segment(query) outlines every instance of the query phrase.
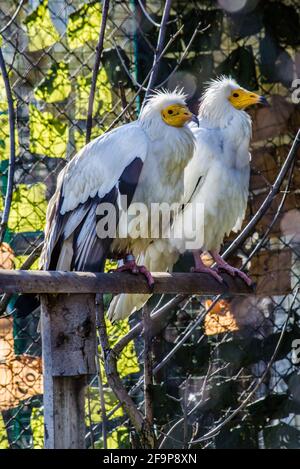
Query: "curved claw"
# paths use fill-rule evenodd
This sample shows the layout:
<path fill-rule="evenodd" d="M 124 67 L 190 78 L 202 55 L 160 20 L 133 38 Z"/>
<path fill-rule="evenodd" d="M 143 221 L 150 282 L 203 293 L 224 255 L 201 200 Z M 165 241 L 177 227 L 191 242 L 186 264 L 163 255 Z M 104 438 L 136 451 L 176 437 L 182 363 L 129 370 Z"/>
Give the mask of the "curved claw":
<path fill-rule="evenodd" d="M 208 267 L 200 266 L 202 267 L 193 267 L 189 270 L 193 273 L 206 273 L 210 275 L 216 280 L 220 283 L 224 284 L 223 278 L 219 275 L 217 271 L 212 269 Z"/>
<path fill-rule="evenodd" d="M 152 275 L 145 266 L 137 266 L 140 273 L 143 274 L 146 278 L 149 288 L 153 289 L 154 284 L 155 282 L 152 276 Z"/>
<path fill-rule="evenodd" d="M 128 271 L 135 275 L 140 274 L 144 275 L 146 279 L 150 289 L 153 290 L 154 283 L 155 283 L 153 278 L 151 274 L 145 266 L 141 266 L 137 265 L 135 261 L 133 260 L 127 262 L 121 266 L 116 268 L 117 269 L 112 269 L 108 272 L 123 272 Z"/>
<path fill-rule="evenodd" d="M 249 286 L 253 285 L 253 282 L 250 277 L 249 277 L 242 271 L 237 268 L 233 267 L 228 264 L 226 265 L 218 266 L 218 271 L 221 271 L 226 272 L 230 275 L 233 276 L 237 276 L 239 277 Z"/>

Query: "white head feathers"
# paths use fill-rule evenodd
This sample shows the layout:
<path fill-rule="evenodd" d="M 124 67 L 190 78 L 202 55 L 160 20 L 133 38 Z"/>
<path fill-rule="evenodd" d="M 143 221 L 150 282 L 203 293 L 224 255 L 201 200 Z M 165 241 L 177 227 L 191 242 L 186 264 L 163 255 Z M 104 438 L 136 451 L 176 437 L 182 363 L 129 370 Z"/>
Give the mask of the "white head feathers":
<path fill-rule="evenodd" d="M 151 119 L 155 118 L 157 116 L 161 117 L 161 111 L 165 108 L 173 104 L 186 105 L 186 99 L 188 97 L 184 94 L 182 89 L 175 89 L 174 91 L 162 90 L 158 90 L 153 93 L 147 100 L 143 108 L 139 117 L 140 120 Z"/>
<path fill-rule="evenodd" d="M 231 104 L 228 99 L 232 91 L 232 90 L 241 88 L 232 77 L 221 76 L 218 78 L 210 81 L 201 99 L 199 111 L 199 117 L 201 117 L 222 125 L 224 123 L 224 119 L 229 120 L 232 115 L 242 112 L 236 110 Z"/>

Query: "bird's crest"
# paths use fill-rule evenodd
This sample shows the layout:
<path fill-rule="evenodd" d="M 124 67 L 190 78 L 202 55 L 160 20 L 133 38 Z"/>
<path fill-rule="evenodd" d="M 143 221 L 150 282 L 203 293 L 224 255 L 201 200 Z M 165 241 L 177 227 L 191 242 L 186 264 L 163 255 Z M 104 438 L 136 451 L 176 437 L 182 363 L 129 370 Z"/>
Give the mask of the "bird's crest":
<path fill-rule="evenodd" d="M 172 104 L 180 104 L 184 105 L 187 97 L 182 88 L 177 88 L 176 86 L 175 90 L 171 91 L 166 89 L 154 90 L 150 96 L 147 99 L 145 103 L 144 110 L 151 108 L 155 109 L 155 110 L 159 111 Z M 143 115 L 143 110 L 142 113 Z"/>

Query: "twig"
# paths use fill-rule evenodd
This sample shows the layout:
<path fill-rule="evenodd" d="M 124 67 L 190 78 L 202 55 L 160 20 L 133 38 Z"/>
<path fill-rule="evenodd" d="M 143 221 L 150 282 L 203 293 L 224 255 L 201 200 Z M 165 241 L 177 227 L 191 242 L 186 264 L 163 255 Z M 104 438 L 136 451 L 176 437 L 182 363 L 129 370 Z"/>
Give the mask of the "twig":
<path fill-rule="evenodd" d="M 144 323 L 140 322 L 135 326 L 124 336 L 117 342 L 113 349 L 114 352 L 118 357 L 122 351 L 128 344 L 131 341 L 135 338 L 142 332 L 143 328 L 143 324 Z M 168 303 L 164 305 L 151 316 L 152 324 L 152 328 L 154 328 L 156 322 L 160 322 L 163 316 L 172 310 L 184 299 L 184 295 L 178 295 L 171 299 Z"/>
<path fill-rule="evenodd" d="M 17 7 L 13 15 L 5 26 L 0 30 L 0 34 L 3 34 L 6 30 L 13 22 L 16 18 L 19 12 L 25 1 L 26 0 L 20 0 L 20 2 Z"/>
<path fill-rule="evenodd" d="M 97 293 L 96 298 L 96 307 L 98 320 L 97 327 L 104 360 L 104 366 L 108 382 L 120 402 L 124 408 L 137 432 L 142 436 L 144 423 L 142 414 L 139 412 L 130 396 L 128 394 L 122 383 L 117 371 L 117 367 L 116 358 L 109 345 L 106 327 L 104 312 L 103 296 Z"/>
<path fill-rule="evenodd" d="M 123 81 L 119 81 L 118 84 L 120 93 L 120 97 L 121 101 L 122 109 L 125 109 L 127 105 L 126 97 L 125 92 L 124 86 L 122 82 Z M 128 111 L 124 116 L 126 122 L 130 122 L 130 116 Z M 117 52 L 119 55 L 118 47 L 116 47 Z"/>
<path fill-rule="evenodd" d="M 247 225 L 243 230 L 231 244 L 227 250 L 223 253 L 222 257 L 225 259 L 229 257 L 247 238 L 253 231 L 258 223 L 267 211 L 271 205 L 280 188 L 283 181 L 288 171 L 296 156 L 297 151 L 300 146 L 300 129 L 299 129 L 286 159 L 268 195 L 256 213 Z"/>
<path fill-rule="evenodd" d="M 87 396 L 88 414 L 89 421 L 90 435 L 91 445 L 92 449 L 95 449 L 95 440 L 93 427 L 92 420 L 91 398 L 90 393 L 90 386 L 88 383 L 87 388 Z"/>
<path fill-rule="evenodd" d="M 195 38 L 198 32 L 204 32 L 210 25 L 205 28 L 201 30 L 200 29 L 200 25 L 198 25 L 194 31 L 190 40 L 173 70 L 170 73 L 162 82 L 156 85 L 156 88 L 160 88 L 165 85 L 168 81 L 176 72 L 181 65 L 181 64 L 186 57 Z M 135 87 L 139 87 L 142 86 L 132 75 L 128 69 L 117 47 L 116 48 L 117 54 L 121 64 L 125 72 Z M 141 88 L 145 91 L 148 89 L 144 86 Z"/>
<path fill-rule="evenodd" d="M 145 430 L 148 434 L 148 440 L 152 443 L 151 448 L 155 448 L 155 435 L 153 429 L 153 406 L 152 393 L 153 377 L 152 370 L 153 366 L 152 355 L 152 341 L 153 337 L 152 330 L 152 326 L 150 316 L 150 311 L 148 305 L 146 304 L 143 309 L 144 340 L 144 390 L 145 412 Z"/>
<path fill-rule="evenodd" d="M 7 226 L 12 199 L 13 191 L 14 172 L 15 170 L 15 113 L 12 94 L 8 76 L 4 59 L 1 47 L 0 48 L 0 67 L 5 87 L 8 106 L 9 127 L 10 139 L 10 152 L 8 170 L 8 181 L 6 194 L 5 199 L 3 214 L 0 227 L 0 245 L 3 241 Z"/>
<path fill-rule="evenodd" d="M 226 258 L 234 252 L 235 252 L 240 245 L 249 235 L 266 212 L 271 204 L 275 196 L 279 190 L 287 172 L 293 163 L 300 144 L 300 131 L 298 131 L 287 157 L 274 183 L 271 191 L 261 206 L 258 212 L 259 216 L 255 215 L 246 226 L 238 237 L 242 240 L 237 243 L 235 239 L 221 257 Z M 201 323 L 205 314 L 213 308 L 222 297 L 222 295 L 218 295 L 213 301 L 213 302 L 207 311 L 203 312 L 190 324 L 177 344 L 161 362 L 155 368 L 153 372 L 154 374 L 167 364 L 170 359 L 179 348 L 183 345 L 193 332 Z M 117 343 L 114 349 L 118 355 L 131 339 L 132 340 L 140 334 L 142 330 L 142 324 L 139 323 L 125 336 Z M 182 295 L 177 295 L 166 305 L 165 305 L 152 316 L 154 318 L 157 313 L 160 319 L 176 305 L 188 298 L 188 296 Z M 141 387 L 143 381 L 141 379 L 134 385 L 129 393 L 132 395 L 135 391 Z M 110 415 L 114 414 L 118 407 L 117 405 L 115 408 L 110 411 Z"/>
<path fill-rule="evenodd" d="M 296 299 L 299 292 L 299 286 L 295 293 L 290 307 L 288 313 L 286 320 L 283 327 L 279 338 L 272 356 L 264 372 L 244 401 L 241 404 L 238 408 L 233 411 L 231 415 L 213 429 L 208 432 L 200 438 L 192 442 L 192 444 L 198 443 L 204 441 L 217 435 L 221 429 L 235 417 L 242 410 L 243 410 L 257 390 L 263 382 L 276 358 L 279 349 L 283 339 L 294 304 Z"/>
<path fill-rule="evenodd" d="M 153 64 L 152 69 L 147 87 L 143 104 L 145 103 L 154 85 L 156 80 L 159 67 L 160 58 L 163 48 L 165 39 L 167 24 L 171 7 L 172 0 L 166 0 L 160 26 L 156 49 L 153 60 Z"/>
<path fill-rule="evenodd" d="M 250 254 L 249 254 L 247 258 L 243 264 L 242 269 L 244 269 L 248 264 L 261 247 L 262 247 L 267 239 L 268 236 L 276 222 L 277 221 L 286 200 L 287 195 L 289 194 L 289 190 L 292 178 L 295 163 L 295 159 L 294 159 L 290 168 L 290 171 L 285 191 L 284 192 L 281 200 L 277 210 L 271 222 L 268 226 L 262 237 Z"/>
<path fill-rule="evenodd" d="M 106 132 L 110 131 L 119 122 L 123 116 L 134 103 L 136 99 L 139 95 L 143 89 L 144 86 L 148 80 L 151 74 L 152 70 L 152 67 L 151 69 L 146 76 L 144 80 L 128 104 L 125 109 L 123 109 L 106 130 Z M 175 40 L 176 38 L 181 32 L 183 28 L 183 24 L 178 31 L 172 36 L 163 50 L 157 60 L 161 60 L 160 59 L 166 52 L 170 46 Z"/>
<path fill-rule="evenodd" d="M 138 0 L 138 3 L 143 13 L 149 22 L 156 27 L 158 28 L 162 25 L 159 23 L 155 22 L 147 11 L 142 1 L 143 0 Z M 167 25 L 176 22 L 178 18 L 176 18 L 167 22 Z"/>
<path fill-rule="evenodd" d="M 99 315 L 99 306 L 103 308 L 103 300 L 97 294 L 95 302 L 96 306 L 95 310 L 96 322 L 97 339 L 96 362 L 97 376 L 98 386 L 100 398 L 101 416 L 102 422 L 102 430 L 103 448 L 107 450 L 107 424 L 108 420 L 107 417 L 105 399 L 103 385 L 102 375 L 100 363 L 100 357 L 99 350 L 98 346 L 100 345 L 100 327 L 101 323 Z M 103 355 L 103 361 L 104 359 L 104 353 Z"/>
<path fill-rule="evenodd" d="M 204 380 L 201 391 L 201 396 L 199 400 L 195 405 L 190 411 L 185 414 L 187 415 L 182 417 L 177 421 L 175 422 L 165 435 L 161 442 L 158 449 L 162 449 L 168 438 L 170 438 L 175 429 L 181 424 L 184 423 L 185 418 L 190 416 L 202 405 L 203 401 L 204 392 L 208 378 L 210 374 L 211 367 L 211 363 L 210 362 L 209 367 Z"/>
<path fill-rule="evenodd" d="M 89 96 L 88 109 L 86 125 L 86 143 L 90 142 L 92 126 L 93 111 L 93 107 L 95 95 L 96 86 L 99 69 L 101 59 L 103 50 L 104 39 L 109 7 L 109 0 L 103 0 L 102 12 L 102 16 L 100 29 L 98 43 L 96 49 L 96 54 L 95 61 L 93 69 L 92 78 L 91 88 Z"/>
<path fill-rule="evenodd" d="M 177 71 L 183 61 L 186 57 L 195 38 L 198 33 L 200 32 L 202 33 L 208 29 L 211 25 L 209 25 L 202 29 L 200 29 L 200 25 L 198 25 L 195 29 L 188 44 L 187 45 L 180 58 L 173 70 L 171 72 L 166 79 L 165 79 L 160 83 L 156 86 L 159 88 L 165 85 L 169 80 Z"/>

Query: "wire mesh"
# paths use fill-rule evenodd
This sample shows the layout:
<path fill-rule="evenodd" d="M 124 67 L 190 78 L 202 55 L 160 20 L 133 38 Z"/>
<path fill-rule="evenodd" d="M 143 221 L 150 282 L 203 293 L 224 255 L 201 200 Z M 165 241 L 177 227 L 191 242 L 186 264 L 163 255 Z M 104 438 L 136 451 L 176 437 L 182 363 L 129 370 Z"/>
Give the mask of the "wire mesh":
<path fill-rule="evenodd" d="M 152 391 L 154 406 L 155 428 L 160 446 L 165 448 L 278 447 L 299 448 L 300 441 L 298 356 L 293 346 L 300 339 L 299 320 L 300 251 L 299 244 L 299 158 L 289 183 L 274 200 L 271 207 L 231 261 L 240 266 L 257 248 L 248 265 L 250 273 L 257 283 L 256 294 L 240 298 L 226 297 L 213 304 L 212 299 L 195 296 L 171 311 L 153 340 L 154 363 L 158 366 Z M 18 268 L 43 238 L 47 202 L 54 192 L 57 174 L 84 144 L 89 93 L 103 5 L 99 1 L 33 0 L 22 2 L 0 0 L 0 28 L 2 32 L 2 48 L 13 93 L 16 112 L 17 154 L 12 205 L 1 253 L 1 268 Z M 157 81 L 167 87 L 183 86 L 189 97 L 189 105 L 195 111 L 205 82 L 216 75 L 231 74 L 245 87 L 258 90 L 270 100 L 272 108 L 250 110 L 253 120 L 251 190 L 245 224 L 260 207 L 281 167 L 299 125 L 299 110 L 291 97 L 291 87 L 300 70 L 300 9 L 297 1 L 241 2 L 186 1 L 173 0 L 166 39 L 184 26 L 161 61 Z M 39 317 L 38 304 L 33 302 L 18 304 L 16 294 L 10 301 L 0 327 L 0 448 L 39 448 L 43 446 L 43 417 L 40 337 L 37 328 Z M 93 114 L 92 138 L 103 133 L 119 115 L 125 101 L 129 102 L 151 68 L 164 1 L 112 0 L 110 4 L 102 62 L 97 82 Z M 134 441 L 134 431 L 108 385 L 101 363 L 99 376 L 93 377 L 88 387 L 86 399 L 86 447 L 99 448 L 104 446 L 103 429 L 107 434 L 107 445 L 111 448 L 129 447 Z M 139 383 L 143 373 L 143 340 L 139 337 L 126 346 L 118 362 L 119 373 L 138 405 L 143 408 L 143 393 Z M 0 210 L 3 210 L 9 164 L 8 108 L 2 78 L 0 92 Z M 139 311 L 128 320 L 108 329 L 112 345 L 142 318 Z M 197 35 L 183 61 L 182 56 L 195 28 L 200 23 L 206 31 Z M 130 112 L 131 119 L 137 116 L 143 97 L 142 92 L 135 100 Z M 186 255 L 177 266 L 177 270 L 188 270 L 191 261 Z M 152 297 L 151 306 L 170 300 L 167 295 L 162 299 Z M 186 340 L 182 340 L 197 317 L 198 324 Z M 176 72 L 170 75 L 179 60 L 181 65 Z M 277 355 L 272 357 L 278 341 L 280 345 Z M 233 238 L 225 242 L 225 249 Z"/>

